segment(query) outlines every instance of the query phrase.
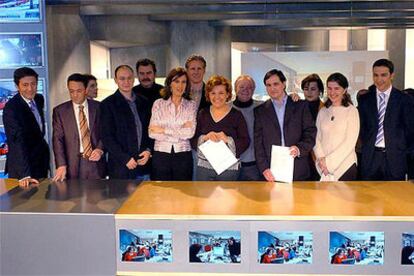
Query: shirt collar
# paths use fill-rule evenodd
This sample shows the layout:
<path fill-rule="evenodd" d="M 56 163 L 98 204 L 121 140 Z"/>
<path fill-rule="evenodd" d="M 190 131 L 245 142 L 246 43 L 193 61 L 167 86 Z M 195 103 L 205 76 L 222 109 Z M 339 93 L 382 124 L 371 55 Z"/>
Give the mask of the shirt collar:
<path fill-rule="evenodd" d="M 20 97 L 29 105 L 30 105 L 30 102 L 33 101 L 35 100 L 33 99 L 34 100 L 30 100 L 26 98 L 21 94 L 19 92 Z"/>
<path fill-rule="evenodd" d="M 376 93 L 378 97 L 380 93 L 384 93 L 385 94 L 387 98 L 389 98 L 392 88 L 392 84 L 386 91 L 382 92 L 379 91 L 377 87 L 376 89 Z"/>
<path fill-rule="evenodd" d="M 84 110 L 86 110 L 88 107 L 88 102 L 85 98 L 85 101 L 83 103 L 79 104 L 77 104 L 72 101 L 73 106 L 75 109 L 79 109 L 79 106 L 82 105 L 84 106 Z"/>
<path fill-rule="evenodd" d="M 286 92 L 283 97 L 281 102 L 278 101 L 274 99 L 271 99 L 273 104 L 277 106 L 278 107 L 285 106 L 287 101 L 287 97 Z"/>

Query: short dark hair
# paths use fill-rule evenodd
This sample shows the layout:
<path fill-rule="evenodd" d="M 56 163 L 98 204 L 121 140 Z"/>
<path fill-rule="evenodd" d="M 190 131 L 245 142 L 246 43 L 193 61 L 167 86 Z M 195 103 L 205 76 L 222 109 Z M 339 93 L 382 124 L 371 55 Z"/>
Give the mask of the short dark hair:
<path fill-rule="evenodd" d="M 32 68 L 26 67 L 22 67 L 17 69 L 14 71 L 14 82 L 18 87 L 19 83 L 20 79 L 21 79 L 28 76 L 32 76 L 36 78 L 36 81 L 38 81 L 38 74 Z"/>
<path fill-rule="evenodd" d="M 275 75 L 278 76 L 281 82 L 286 82 L 286 80 L 287 80 L 282 71 L 281 71 L 277 69 L 272 69 L 265 74 L 264 79 L 263 81 L 266 86 L 266 81 L 271 77 Z"/>
<path fill-rule="evenodd" d="M 210 97 L 209 95 L 215 86 L 224 85 L 227 95 L 226 101 L 230 101 L 232 96 L 232 87 L 231 83 L 228 79 L 223 76 L 216 75 L 212 75 L 208 80 L 205 87 L 205 95 L 207 102 L 212 102 L 210 101 Z"/>
<path fill-rule="evenodd" d="M 118 68 L 117 66 L 114 72 L 115 78 L 117 77 L 117 73 L 120 69 L 124 68 L 130 70 L 133 74 L 134 72 L 131 66 L 125 64 L 121 64 L 123 65 L 119 65 Z"/>
<path fill-rule="evenodd" d="M 375 61 L 373 65 L 373 69 L 375 67 L 382 67 L 380 66 L 387 67 L 389 70 L 390 74 L 393 74 L 394 70 L 394 65 L 391 60 L 385 59 L 380 59 L 376 61 Z"/>
<path fill-rule="evenodd" d="M 188 57 L 185 63 L 185 68 L 188 69 L 189 63 L 193 61 L 198 61 L 202 62 L 204 69 L 206 68 L 206 61 L 203 56 L 196 54 L 192 54 L 192 55 Z"/>
<path fill-rule="evenodd" d="M 67 80 L 67 84 L 69 84 L 70 81 L 79 82 L 83 83 L 85 89 L 86 87 L 87 89 L 88 82 L 87 77 L 86 79 L 85 75 L 79 73 L 75 73 L 71 75 L 70 75 Z"/>
<path fill-rule="evenodd" d="M 136 70 L 138 73 L 138 68 L 141 66 L 147 66 L 151 65 L 153 69 L 154 73 L 156 73 L 157 72 L 155 63 L 154 61 L 147 58 L 143 58 L 145 59 L 139 59 L 136 64 Z"/>
<path fill-rule="evenodd" d="M 327 79 L 326 83 L 331 82 L 335 82 L 341 87 L 346 90 L 349 86 L 349 84 L 347 78 L 342 74 L 338 72 L 331 74 Z M 346 91 L 342 98 L 341 105 L 346 107 L 350 105 L 353 105 L 351 98 L 348 92 L 349 91 Z M 325 107 L 328 108 L 332 105 L 332 101 L 328 98 L 326 102 L 325 103 Z"/>
<path fill-rule="evenodd" d="M 324 91 L 324 86 L 322 81 L 318 74 L 310 74 L 302 80 L 301 85 L 301 89 L 304 90 L 305 86 L 312 82 L 316 82 L 320 93 L 323 93 Z"/>
<path fill-rule="evenodd" d="M 169 73 L 165 80 L 165 86 L 160 92 L 161 95 L 164 100 L 166 100 L 172 96 L 171 83 L 176 79 L 182 76 L 186 76 L 187 82 L 186 88 L 184 93 L 182 97 L 185 99 L 189 100 L 191 99 L 190 94 L 190 84 L 188 80 L 188 76 L 186 71 L 184 68 L 180 67 L 175 67 L 177 68 L 172 69 Z"/>
<path fill-rule="evenodd" d="M 94 80 L 96 83 L 97 79 L 94 75 L 90 74 L 84 74 L 84 76 L 87 80 L 87 83 L 88 85 L 90 81 Z"/>

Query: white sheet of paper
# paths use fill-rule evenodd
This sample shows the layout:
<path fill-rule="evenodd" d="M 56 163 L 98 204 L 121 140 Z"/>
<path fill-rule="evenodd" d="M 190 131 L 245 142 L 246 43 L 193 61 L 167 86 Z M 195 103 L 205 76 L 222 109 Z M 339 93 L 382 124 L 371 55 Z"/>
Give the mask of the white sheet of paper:
<path fill-rule="evenodd" d="M 276 146 L 274 145 L 272 146 L 271 161 L 271 167 L 270 169 L 276 181 L 289 183 L 293 182 L 294 159 L 290 154 L 289 147 Z"/>
<path fill-rule="evenodd" d="M 211 165 L 218 175 L 219 175 L 233 165 L 238 161 L 235 156 L 228 147 L 223 141 L 215 142 L 209 140 L 199 146 L 199 148 Z"/>

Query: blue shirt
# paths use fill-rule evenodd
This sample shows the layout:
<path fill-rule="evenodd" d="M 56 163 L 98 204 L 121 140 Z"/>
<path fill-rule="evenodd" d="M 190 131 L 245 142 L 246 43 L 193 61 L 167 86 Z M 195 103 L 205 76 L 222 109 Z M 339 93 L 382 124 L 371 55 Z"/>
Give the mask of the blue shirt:
<path fill-rule="evenodd" d="M 271 99 L 275 111 L 277 116 L 278 122 L 280 127 L 281 135 L 281 146 L 285 146 L 284 133 L 284 118 L 287 100 L 287 95 L 285 94 L 281 102 L 277 101 L 278 100 Z"/>

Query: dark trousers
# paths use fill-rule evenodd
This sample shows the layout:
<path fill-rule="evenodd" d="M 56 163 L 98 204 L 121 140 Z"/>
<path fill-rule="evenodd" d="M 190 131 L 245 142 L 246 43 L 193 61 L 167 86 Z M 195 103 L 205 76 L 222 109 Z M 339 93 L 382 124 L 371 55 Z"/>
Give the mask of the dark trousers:
<path fill-rule="evenodd" d="M 355 163 L 337 180 L 340 181 L 353 181 L 357 180 L 358 172 L 356 164 Z"/>
<path fill-rule="evenodd" d="M 176 153 L 173 151 L 169 153 L 154 151 L 152 161 L 152 180 L 165 181 L 192 181 L 193 165 L 193 160 L 191 151 Z"/>
<path fill-rule="evenodd" d="M 98 164 L 99 163 L 92 161 L 88 161 L 90 160 L 81 157 L 79 163 L 79 174 L 78 179 L 89 179 L 94 180 L 101 179 L 103 178 L 99 175 Z"/>
<path fill-rule="evenodd" d="M 391 173 L 386 157 L 386 153 L 381 151 L 375 151 L 373 157 L 373 159 L 371 163 L 371 170 L 368 174 L 365 172 L 363 172 L 364 176 L 364 180 L 377 181 L 395 181 L 404 180 L 404 176 L 398 177 L 394 177 Z"/>

